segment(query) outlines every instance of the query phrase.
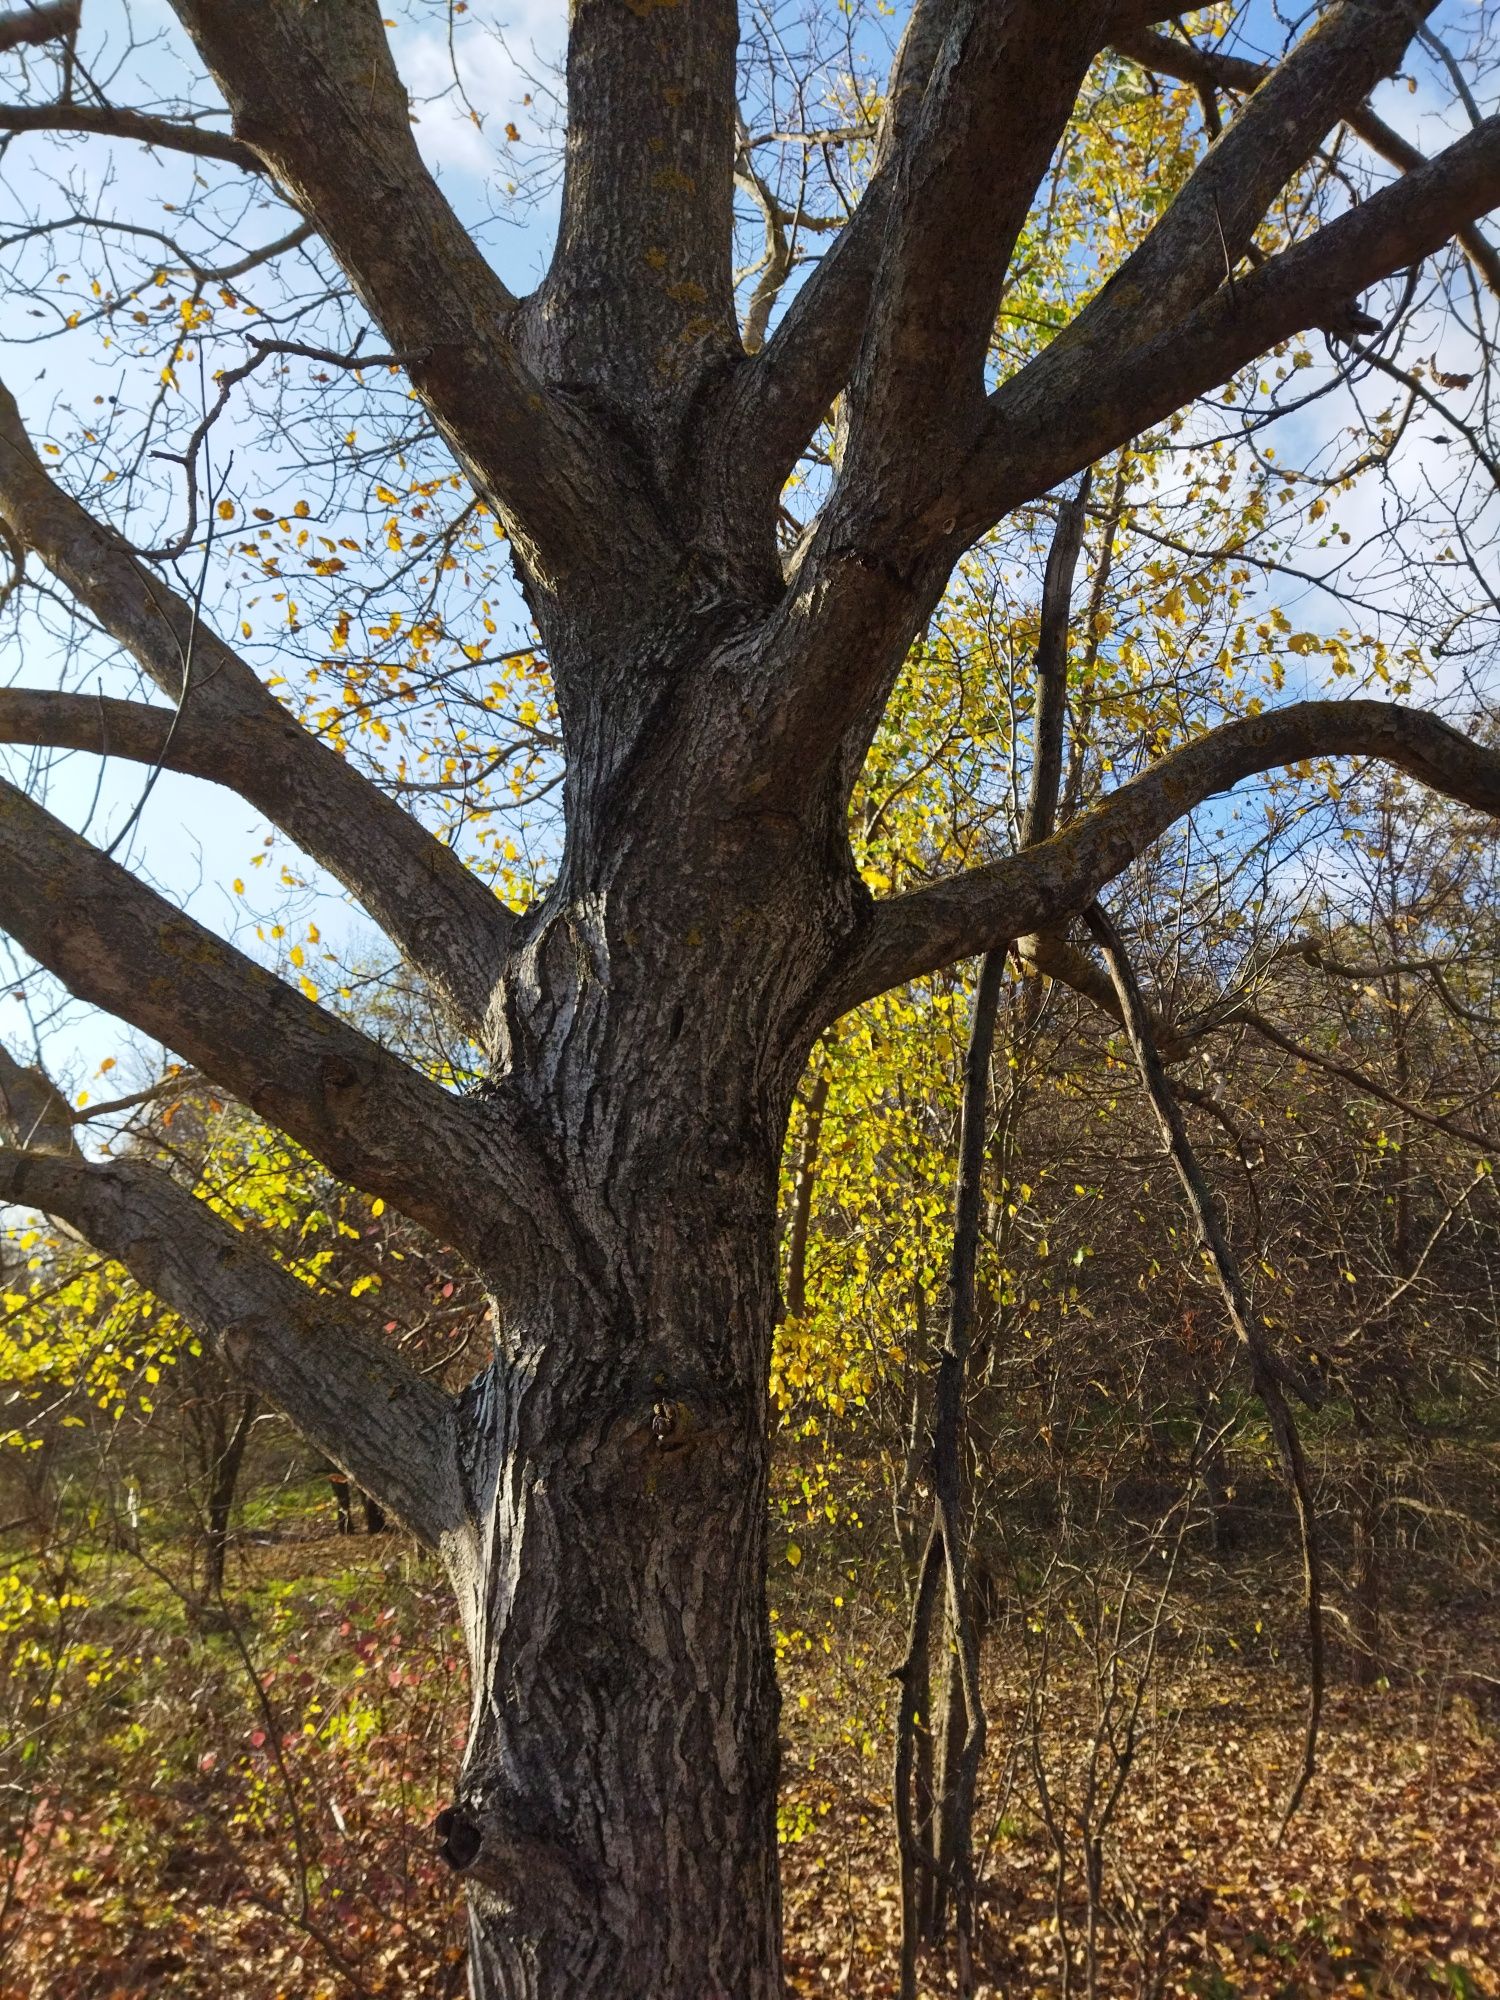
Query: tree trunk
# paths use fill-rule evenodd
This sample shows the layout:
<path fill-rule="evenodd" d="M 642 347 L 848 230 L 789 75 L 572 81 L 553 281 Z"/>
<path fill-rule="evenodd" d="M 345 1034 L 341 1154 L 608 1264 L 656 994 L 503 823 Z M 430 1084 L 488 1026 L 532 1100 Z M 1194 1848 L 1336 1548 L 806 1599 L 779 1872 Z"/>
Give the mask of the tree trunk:
<path fill-rule="evenodd" d="M 209 1435 L 213 1442 L 205 1504 L 205 1571 L 202 1600 L 206 1607 L 222 1600 L 231 1521 L 241 1467 L 256 1409 L 256 1399 L 250 1395 L 231 1398 L 223 1391 L 213 1395 L 213 1418 Z M 233 1427 L 228 1423 L 232 1408 L 234 1416 Z"/>
<path fill-rule="evenodd" d="M 744 1261 L 759 1280 L 737 1288 L 723 1267 L 711 1274 L 665 1208 L 640 1261 L 651 1291 L 630 1301 L 602 1266 L 557 1287 L 549 1333 L 523 1335 L 477 1390 L 487 1428 L 502 1446 L 484 1564 L 466 1606 L 475 1691 L 470 1743 L 456 1802 L 438 1825 L 445 1855 L 470 1882 L 475 1995 L 550 2000 L 555 1996 L 708 1996 L 752 2000 L 780 1993 L 776 1828 L 777 1698 L 765 1598 L 768 1445 L 759 1382 L 725 1383 L 682 1363 L 683 1332 L 763 1347 L 774 1304 L 769 1216 Z M 651 1317 L 633 1336 L 619 1322 L 627 1306 Z"/>
<path fill-rule="evenodd" d="M 611 855 L 608 886 L 561 892 L 535 925 L 504 995 L 505 1082 L 546 1151 L 556 1194 L 540 1249 L 518 1280 L 510 1243 L 496 1247 L 508 1295 L 494 1362 L 466 1394 L 462 1414 L 478 1443 L 467 1469 L 478 1546 L 452 1560 L 473 1670 L 472 1731 L 456 1799 L 437 1824 L 444 1854 L 470 1885 L 474 1992 L 485 2000 L 771 2000 L 782 1992 L 776 1822 L 778 1698 L 766 1597 L 770 1347 L 778 1306 L 778 1165 L 796 1080 L 810 1051 L 803 982 L 828 960 L 831 911 L 772 833 L 762 849 L 731 825 L 724 871 L 655 868 L 652 853 Z M 662 813 L 637 822 L 670 832 Z"/>

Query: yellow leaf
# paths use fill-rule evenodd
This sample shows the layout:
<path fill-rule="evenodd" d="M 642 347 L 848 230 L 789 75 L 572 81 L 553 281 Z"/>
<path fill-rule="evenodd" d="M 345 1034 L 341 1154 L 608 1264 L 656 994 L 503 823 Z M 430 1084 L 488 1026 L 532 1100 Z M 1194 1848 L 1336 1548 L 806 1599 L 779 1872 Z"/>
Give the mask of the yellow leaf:
<path fill-rule="evenodd" d="M 384 1213 L 386 1204 L 383 1199 L 376 1197 L 371 1204 L 371 1213 L 373 1217 L 379 1217 Z"/>
<path fill-rule="evenodd" d="M 795 1568 L 800 1565 L 802 1558 L 802 1552 L 799 1545 L 794 1542 L 787 1545 L 786 1558 L 789 1565 Z"/>

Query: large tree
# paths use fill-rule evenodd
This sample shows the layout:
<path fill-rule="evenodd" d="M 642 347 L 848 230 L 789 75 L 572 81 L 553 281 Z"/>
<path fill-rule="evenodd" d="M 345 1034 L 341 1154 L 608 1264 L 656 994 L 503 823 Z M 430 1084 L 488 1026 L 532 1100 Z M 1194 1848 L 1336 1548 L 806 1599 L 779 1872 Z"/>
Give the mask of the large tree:
<path fill-rule="evenodd" d="M 850 798 L 902 667 L 962 555 L 996 526 L 1307 328 L 1367 334 L 1360 294 L 1459 241 L 1481 283 L 1497 274 L 1477 221 L 1500 196 L 1500 120 L 1485 117 L 1428 159 L 1368 109 L 1433 10 L 1424 0 L 1330 0 L 1279 58 L 1254 62 L 1180 39 L 1145 0 L 915 0 L 880 104 L 858 106 L 867 157 L 847 221 L 822 233 L 758 173 L 736 113 L 741 26 L 736 0 L 573 0 L 560 225 L 544 281 L 525 298 L 509 290 L 425 165 L 377 0 L 172 0 L 229 119 L 116 104 L 75 54 L 77 15 L 63 7 L 15 16 L 4 46 L 62 40 L 61 90 L 0 109 L 0 129 L 144 144 L 269 190 L 297 212 L 285 238 L 222 266 L 227 281 L 290 245 L 326 245 L 477 499 L 501 525 L 553 681 L 565 768 L 565 837 L 547 894 L 516 914 L 408 809 L 290 712 L 175 578 L 181 543 L 148 553 L 46 468 L 9 394 L 0 395 L 0 522 L 166 699 L 156 703 L 25 688 L 0 695 L 2 737 L 166 766 L 232 788 L 346 887 L 427 984 L 487 1072 L 481 1087 L 455 1094 L 206 929 L 16 786 L 0 791 L 0 926 L 76 996 L 158 1038 L 348 1181 L 404 1211 L 466 1257 L 494 1298 L 494 1357 L 454 1399 L 161 1173 L 80 1152 L 42 1077 L 11 1066 L 2 1079 L 17 1142 L 0 1156 L 0 1193 L 66 1221 L 208 1335 L 249 1385 L 443 1555 L 464 1620 L 474 1674 L 471 1739 L 440 1834 L 469 1891 L 475 1994 L 696 2000 L 780 1993 L 776 1834 L 777 1700 L 765 1602 L 769 1354 L 777 1313 L 776 1174 L 795 1086 L 817 1037 L 861 1001 L 966 956 L 1051 938 L 1183 815 L 1246 778 L 1313 757 L 1378 757 L 1484 812 L 1500 815 L 1500 756 L 1423 711 L 1371 700 L 1295 702 L 1197 735 L 1035 846 L 882 901 L 860 879 L 846 826 Z M 1201 91 L 1209 145 L 1106 281 L 1018 365 L 993 340 L 1018 246 L 1090 73 L 1111 48 Z M 1263 224 L 1345 125 L 1397 172 L 1374 181 L 1335 162 L 1320 204 L 1266 248 Z M 794 540 L 781 534 L 784 489 L 836 405 L 832 442 L 809 473 L 816 508 Z M 766 222 L 761 278 L 741 325 L 732 246 L 748 200 Z M 829 247 L 796 273 L 788 237 Z"/>

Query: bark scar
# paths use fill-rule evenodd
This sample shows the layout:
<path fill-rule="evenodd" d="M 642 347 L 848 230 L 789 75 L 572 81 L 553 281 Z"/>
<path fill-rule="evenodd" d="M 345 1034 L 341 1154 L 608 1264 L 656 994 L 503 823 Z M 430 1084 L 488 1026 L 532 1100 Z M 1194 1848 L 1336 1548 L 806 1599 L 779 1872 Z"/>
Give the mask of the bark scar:
<path fill-rule="evenodd" d="M 440 1811 L 432 1825 L 441 1858 L 460 1875 L 490 1891 L 529 1926 L 551 1930 L 574 1919 L 593 1899 L 585 1868 L 555 1838 L 525 1830 L 495 1804 L 476 1797 L 472 1803 L 462 1799 Z"/>

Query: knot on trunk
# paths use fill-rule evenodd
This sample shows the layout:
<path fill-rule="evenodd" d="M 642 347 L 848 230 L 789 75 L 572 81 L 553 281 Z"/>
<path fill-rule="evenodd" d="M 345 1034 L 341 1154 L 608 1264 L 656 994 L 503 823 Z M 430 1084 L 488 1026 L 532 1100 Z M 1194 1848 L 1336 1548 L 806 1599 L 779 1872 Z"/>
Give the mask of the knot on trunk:
<path fill-rule="evenodd" d="M 460 1804 L 443 1809 L 437 1816 L 433 1828 L 438 1841 L 441 1857 L 457 1872 L 462 1873 L 470 1869 L 478 1858 L 483 1845 L 483 1832 L 477 1820 Z"/>
<path fill-rule="evenodd" d="M 441 1858 L 472 1885 L 480 1885 L 535 1930 L 549 1929 L 597 1899 L 597 1885 L 592 1882 L 592 1870 L 548 1827 L 522 1824 L 515 1812 L 481 1790 L 441 1810 L 432 1825 Z"/>

